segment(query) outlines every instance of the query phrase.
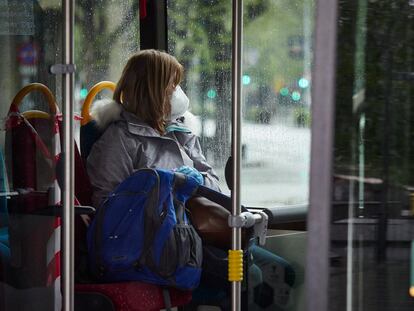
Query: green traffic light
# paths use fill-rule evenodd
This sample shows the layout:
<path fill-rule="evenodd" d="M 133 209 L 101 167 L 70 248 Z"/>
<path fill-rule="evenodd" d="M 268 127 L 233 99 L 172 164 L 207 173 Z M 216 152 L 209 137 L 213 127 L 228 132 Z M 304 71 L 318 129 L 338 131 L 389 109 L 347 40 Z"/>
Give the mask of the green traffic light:
<path fill-rule="evenodd" d="M 294 91 L 291 96 L 292 98 L 292 100 L 297 101 L 299 101 L 301 97 L 300 93 L 296 91 Z"/>
<path fill-rule="evenodd" d="M 308 80 L 305 78 L 301 78 L 300 80 L 299 78 L 298 84 L 300 88 L 307 88 L 309 85 L 309 80 Z"/>
<path fill-rule="evenodd" d="M 250 84 L 251 80 L 250 76 L 248 75 L 243 75 L 242 77 L 242 81 L 243 85 L 247 85 Z"/>
<path fill-rule="evenodd" d="M 82 99 L 86 98 L 87 94 L 88 94 L 88 90 L 86 88 L 82 88 L 80 91 L 80 96 Z"/>
<path fill-rule="evenodd" d="M 217 94 L 216 90 L 212 89 L 210 89 L 209 91 L 208 89 L 207 96 L 208 98 L 213 99 L 217 96 Z"/>
<path fill-rule="evenodd" d="M 280 94 L 283 96 L 287 96 L 289 93 L 289 89 L 286 87 L 284 87 L 280 89 Z"/>

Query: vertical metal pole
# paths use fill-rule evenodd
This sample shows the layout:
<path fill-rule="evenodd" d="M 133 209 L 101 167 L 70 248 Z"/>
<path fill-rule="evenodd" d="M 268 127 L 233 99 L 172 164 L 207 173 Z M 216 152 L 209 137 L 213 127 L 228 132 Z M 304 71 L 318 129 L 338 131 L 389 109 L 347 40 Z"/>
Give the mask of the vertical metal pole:
<path fill-rule="evenodd" d="M 240 170 L 241 148 L 241 68 L 242 36 L 242 7 L 243 3 L 242 0 L 233 0 L 232 5 L 232 153 L 233 165 L 232 169 L 233 173 L 232 180 L 233 189 L 231 194 L 232 198 L 232 215 L 238 215 L 241 213 L 240 192 Z M 240 310 L 241 306 L 241 282 L 232 282 L 232 310 L 235 311 Z M 232 250 L 241 250 L 241 228 L 232 228 Z"/>
<path fill-rule="evenodd" d="M 337 25 L 337 0 L 318 0 L 316 8 L 316 22 L 314 52 L 314 62 L 312 80 L 312 126 L 310 186 L 310 205 L 308 213 L 308 221 L 306 271 L 305 281 L 306 285 L 306 311 L 328 311 L 329 286 L 329 262 L 331 195 L 332 181 L 332 164 L 334 129 L 335 85 Z"/>
<path fill-rule="evenodd" d="M 63 143 L 64 177 L 64 186 L 62 190 L 63 216 L 63 265 L 62 269 L 63 285 L 63 311 L 74 311 L 74 208 L 73 204 L 74 200 L 74 144 L 73 125 L 74 73 L 64 73 L 63 76 L 63 117 Z M 64 64 L 74 64 L 74 35 L 73 31 L 74 23 L 74 10 L 75 0 L 64 0 L 64 32 L 63 36 L 64 40 Z"/>

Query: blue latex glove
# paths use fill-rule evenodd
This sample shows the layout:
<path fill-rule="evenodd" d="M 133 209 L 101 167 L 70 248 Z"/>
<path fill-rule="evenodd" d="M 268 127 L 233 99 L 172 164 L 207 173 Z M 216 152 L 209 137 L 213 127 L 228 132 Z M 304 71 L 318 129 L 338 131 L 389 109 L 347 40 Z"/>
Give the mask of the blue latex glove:
<path fill-rule="evenodd" d="M 175 171 L 186 175 L 194 178 L 200 184 L 198 185 L 203 185 L 204 183 L 204 179 L 200 172 L 194 168 L 186 166 L 182 166 L 175 170 Z"/>

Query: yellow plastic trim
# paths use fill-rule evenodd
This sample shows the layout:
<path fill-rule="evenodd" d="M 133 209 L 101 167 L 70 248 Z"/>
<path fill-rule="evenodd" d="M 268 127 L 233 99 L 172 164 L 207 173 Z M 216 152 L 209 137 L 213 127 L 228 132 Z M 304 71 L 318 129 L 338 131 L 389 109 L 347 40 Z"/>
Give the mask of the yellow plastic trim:
<path fill-rule="evenodd" d="M 52 114 L 55 115 L 58 111 L 58 106 L 57 106 L 55 98 L 49 88 L 43 84 L 39 83 L 31 83 L 21 89 L 16 95 L 13 99 L 11 106 L 11 110 L 13 110 L 12 106 L 15 106 L 16 111 L 23 99 L 26 95 L 33 91 L 40 91 L 46 98 L 50 109 Z"/>
<path fill-rule="evenodd" d="M 231 282 L 239 282 L 243 280 L 243 251 L 241 250 L 229 250 L 228 257 L 228 280 Z"/>
<path fill-rule="evenodd" d="M 42 111 L 36 110 L 30 110 L 22 113 L 23 116 L 27 119 L 37 118 L 42 119 L 50 119 L 50 114 Z"/>
<path fill-rule="evenodd" d="M 99 92 L 104 89 L 109 89 L 113 91 L 115 90 L 116 86 L 117 85 L 113 82 L 109 81 L 101 81 L 93 86 L 88 93 L 83 105 L 81 113 L 82 118 L 81 121 L 81 125 L 86 125 L 92 119 L 90 113 L 90 108 L 94 99 Z"/>

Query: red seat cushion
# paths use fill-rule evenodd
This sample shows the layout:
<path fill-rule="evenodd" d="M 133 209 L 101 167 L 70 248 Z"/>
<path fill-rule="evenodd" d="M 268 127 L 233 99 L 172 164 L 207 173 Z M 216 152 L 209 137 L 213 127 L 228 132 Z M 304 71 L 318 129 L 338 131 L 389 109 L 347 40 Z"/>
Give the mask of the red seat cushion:
<path fill-rule="evenodd" d="M 75 284 L 75 292 L 97 292 L 107 296 L 113 303 L 117 311 L 127 310 L 130 311 L 157 311 L 166 307 L 165 306 L 161 287 L 150 284 L 138 282 L 122 282 L 124 283 L 104 284 Z M 181 306 L 190 303 L 192 296 L 190 291 L 182 291 L 174 288 L 170 288 L 171 303 L 173 307 Z"/>

